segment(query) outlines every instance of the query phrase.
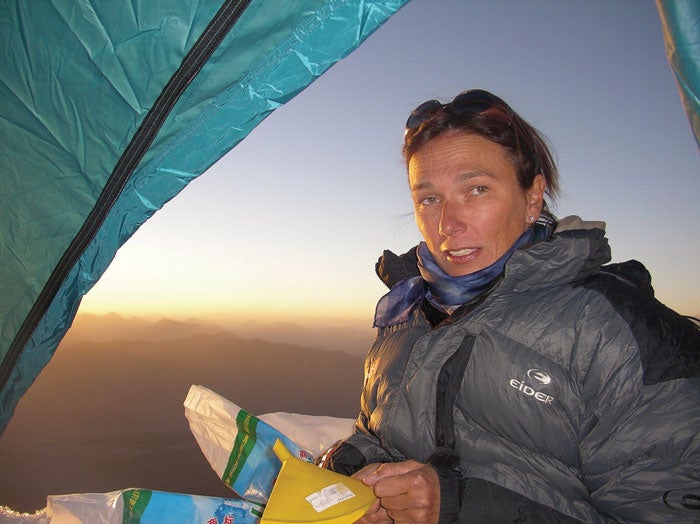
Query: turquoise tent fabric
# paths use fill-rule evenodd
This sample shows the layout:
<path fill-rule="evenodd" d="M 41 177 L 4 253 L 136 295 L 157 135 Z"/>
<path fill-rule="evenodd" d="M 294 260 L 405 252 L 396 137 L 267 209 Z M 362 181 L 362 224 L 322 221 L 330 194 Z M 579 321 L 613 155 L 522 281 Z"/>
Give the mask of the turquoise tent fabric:
<path fill-rule="evenodd" d="M 239 142 L 270 113 L 296 95 L 341 58 L 353 50 L 408 0 L 297 0 L 288 3 L 269 0 L 159 0 L 7 0 L 0 5 L 0 132 L 2 153 L 0 167 L 0 433 L 5 429 L 20 398 L 50 359 L 75 316 L 81 299 L 102 275 L 120 246 L 155 212 Z"/>
<path fill-rule="evenodd" d="M 700 147 L 700 0 L 657 0 L 657 8 L 659 12 L 662 24 L 667 58 L 675 76 L 679 89 L 680 96 L 697 143 Z"/>

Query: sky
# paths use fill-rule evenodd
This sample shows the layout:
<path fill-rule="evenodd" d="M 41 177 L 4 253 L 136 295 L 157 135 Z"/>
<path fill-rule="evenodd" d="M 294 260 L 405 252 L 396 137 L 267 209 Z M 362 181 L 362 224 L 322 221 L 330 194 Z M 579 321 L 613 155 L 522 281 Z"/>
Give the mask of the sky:
<path fill-rule="evenodd" d="M 484 88 L 500 96 L 550 140 L 560 169 L 562 195 L 550 205 L 557 216 L 578 215 L 587 220 L 605 220 L 614 262 L 637 258 L 650 269 L 657 298 L 684 314 L 700 315 L 700 281 L 695 272 L 700 255 L 696 226 L 700 223 L 700 157 L 666 57 L 658 11 L 652 0 L 590 0 L 577 2 L 556 0 L 412 0 L 353 52 L 259 125 L 247 138 L 157 213 L 122 247 L 108 271 L 84 299 L 79 312 L 182 317 L 212 317 L 352 319 L 370 326 L 375 303 L 387 290 L 374 273 L 374 264 L 385 248 L 401 254 L 420 242 L 400 153 L 405 120 L 413 108 L 431 97 L 446 101 L 465 89 Z"/>

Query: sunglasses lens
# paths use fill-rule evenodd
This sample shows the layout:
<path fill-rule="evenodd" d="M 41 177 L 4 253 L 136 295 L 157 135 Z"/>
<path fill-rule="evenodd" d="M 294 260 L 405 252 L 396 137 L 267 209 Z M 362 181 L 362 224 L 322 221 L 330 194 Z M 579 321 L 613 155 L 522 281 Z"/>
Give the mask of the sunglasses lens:
<path fill-rule="evenodd" d="M 455 97 L 451 104 L 454 111 L 458 113 L 463 112 L 469 112 L 480 113 L 485 111 L 492 107 L 496 101 L 490 93 L 480 90 L 473 90 L 461 93 Z"/>
<path fill-rule="evenodd" d="M 423 123 L 429 119 L 439 110 L 444 107 L 457 114 L 468 113 L 476 113 L 478 114 L 487 113 L 497 119 L 509 123 L 509 111 L 507 106 L 492 94 L 487 91 L 476 89 L 463 92 L 458 95 L 449 103 L 444 105 L 436 100 L 430 100 L 418 106 L 411 114 L 406 123 L 406 130 L 412 130 L 416 129 Z"/>
<path fill-rule="evenodd" d="M 430 100 L 423 103 L 413 110 L 406 123 L 406 129 L 415 129 L 418 127 L 442 106 L 442 105 L 438 100 Z"/>

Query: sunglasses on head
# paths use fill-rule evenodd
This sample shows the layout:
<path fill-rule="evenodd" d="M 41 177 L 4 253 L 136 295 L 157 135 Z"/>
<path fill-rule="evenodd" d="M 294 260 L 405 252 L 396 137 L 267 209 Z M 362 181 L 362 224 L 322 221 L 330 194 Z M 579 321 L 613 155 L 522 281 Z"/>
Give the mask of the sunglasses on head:
<path fill-rule="evenodd" d="M 473 113 L 482 114 L 493 110 L 494 115 L 500 116 L 500 120 L 510 122 L 510 108 L 501 100 L 487 91 L 478 89 L 461 92 L 449 103 L 443 104 L 437 100 L 430 100 L 423 103 L 416 107 L 410 115 L 406 123 L 406 131 L 417 129 L 422 124 L 431 118 L 439 111 L 445 109 L 450 111 L 455 114 Z"/>

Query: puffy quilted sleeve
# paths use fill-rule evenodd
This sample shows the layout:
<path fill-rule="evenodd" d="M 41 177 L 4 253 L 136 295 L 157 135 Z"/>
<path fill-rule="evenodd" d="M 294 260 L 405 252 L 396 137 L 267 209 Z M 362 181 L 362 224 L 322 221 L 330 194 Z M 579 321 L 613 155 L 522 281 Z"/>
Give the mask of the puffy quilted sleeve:
<path fill-rule="evenodd" d="M 624 521 L 691 523 L 700 521 L 700 333 L 695 323 L 669 309 L 642 290 L 620 279 L 620 275 L 609 274 L 589 285 L 605 294 L 616 314 L 605 323 L 589 329 L 596 341 L 582 384 L 591 423 L 582 437 L 580 452 L 582 477 L 591 494 L 591 503 L 603 515 Z"/>

